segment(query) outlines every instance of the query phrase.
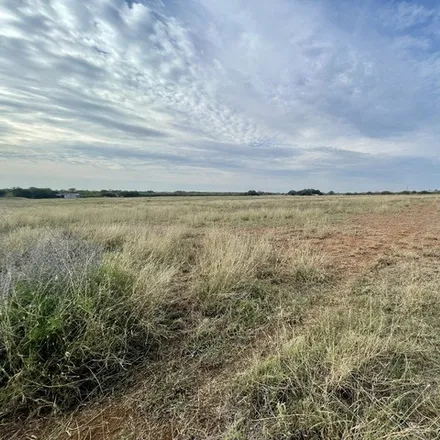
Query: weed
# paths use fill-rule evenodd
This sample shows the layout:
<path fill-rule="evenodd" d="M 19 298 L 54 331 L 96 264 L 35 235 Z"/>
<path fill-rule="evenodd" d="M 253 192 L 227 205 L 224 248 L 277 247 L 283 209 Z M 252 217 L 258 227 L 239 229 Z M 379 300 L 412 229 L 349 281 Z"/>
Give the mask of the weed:
<path fill-rule="evenodd" d="M 112 389 L 122 377 L 126 375 L 127 368 L 144 358 L 152 348 L 155 342 L 154 330 L 134 300 L 133 291 L 134 280 L 131 274 L 106 261 L 99 261 L 95 247 L 58 235 L 42 242 L 12 266 L 14 270 L 7 291 L 0 305 L 0 414 L 5 415 L 19 411 L 32 411 L 63 410 L 73 407 L 98 393 Z"/>

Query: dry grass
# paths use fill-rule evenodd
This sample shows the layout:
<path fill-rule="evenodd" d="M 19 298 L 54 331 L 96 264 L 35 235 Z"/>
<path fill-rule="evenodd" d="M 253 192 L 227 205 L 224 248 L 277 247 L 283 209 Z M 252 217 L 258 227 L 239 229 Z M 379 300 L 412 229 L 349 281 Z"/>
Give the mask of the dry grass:
<path fill-rule="evenodd" d="M 297 227 L 325 226 L 339 220 L 349 214 L 368 212 L 396 212 L 408 205 L 408 198 L 404 196 L 370 197 L 315 197 L 311 198 L 291 197 L 222 197 L 159 198 L 130 200 L 124 199 L 45 200 L 36 201 L 4 199 L 0 201 L 0 232 L 21 226 L 42 227 L 51 227 L 71 225 L 103 227 L 109 225 L 119 225 L 126 226 L 137 225 L 146 226 L 184 225 L 197 228 L 207 226 L 241 226 L 245 227 L 293 225 Z M 427 196 L 413 196 L 410 204 L 424 204 L 426 200 L 433 200 Z"/>
<path fill-rule="evenodd" d="M 258 274 L 263 270 L 265 265 L 270 264 L 273 250 L 268 239 L 251 236 L 240 236 L 225 230 L 209 230 L 203 238 L 201 249 L 197 256 L 197 265 L 195 271 L 198 281 L 194 287 L 202 294 L 206 294 L 208 297 L 216 295 L 227 296 L 232 292 L 251 284 L 258 278 Z"/>
<path fill-rule="evenodd" d="M 394 266 L 365 279 L 353 288 L 343 293 L 338 305 L 323 311 L 303 332 L 284 337 L 276 353 L 258 360 L 237 382 L 237 387 L 233 392 L 232 407 L 242 407 L 227 430 L 229 438 L 286 438 L 403 439 L 438 438 L 440 431 L 439 355 L 432 342 L 438 330 L 438 319 L 431 319 L 426 323 L 427 311 L 438 317 L 439 309 L 438 275 L 427 281 L 425 267 L 399 263 Z"/>
<path fill-rule="evenodd" d="M 0 427 L 1 438 L 28 438 L 32 435 L 47 439 L 294 439 L 437 439 L 440 435 L 439 290 L 437 227 L 440 219 L 437 197 L 325 197 L 183 198 L 175 199 L 38 201 L 0 200 L 0 314 L 0 409 L 5 421 Z M 47 350 L 47 340 L 51 341 L 53 351 Z M 17 425 L 11 415 L 24 421 Z"/>

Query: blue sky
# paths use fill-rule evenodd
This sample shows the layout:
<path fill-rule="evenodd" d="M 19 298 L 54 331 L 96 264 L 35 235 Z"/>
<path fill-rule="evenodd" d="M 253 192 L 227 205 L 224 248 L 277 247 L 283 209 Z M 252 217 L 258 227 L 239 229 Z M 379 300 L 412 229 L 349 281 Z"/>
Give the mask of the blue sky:
<path fill-rule="evenodd" d="M 0 7 L 0 187 L 12 185 L 93 188 L 232 190 L 258 189 L 280 191 L 314 186 L 326 190 L 434 189 L 440 187 L 440 8 L 435 1 L 252 0 L 2 0 Z"/>

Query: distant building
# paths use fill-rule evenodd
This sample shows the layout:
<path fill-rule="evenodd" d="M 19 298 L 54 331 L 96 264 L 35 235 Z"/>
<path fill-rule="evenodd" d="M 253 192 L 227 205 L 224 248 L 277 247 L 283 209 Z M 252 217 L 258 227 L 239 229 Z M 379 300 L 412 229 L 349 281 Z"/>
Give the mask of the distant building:
<path fill-rule="evenodd" d="M 56 197 L 60 198 L 69 199 L 73 199 L 80 198 L 80 194 L 76 193 L 60 193 L 56 195 L 58 196 Z"/>

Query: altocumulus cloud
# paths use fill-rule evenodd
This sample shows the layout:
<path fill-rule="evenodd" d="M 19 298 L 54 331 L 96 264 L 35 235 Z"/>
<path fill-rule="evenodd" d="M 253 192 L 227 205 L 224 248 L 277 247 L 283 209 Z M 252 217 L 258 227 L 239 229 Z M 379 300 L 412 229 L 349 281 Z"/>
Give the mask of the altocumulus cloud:
<path fill-rule="evenodd" d="M 99 187 L 108 185 L 160 189 L 244 189 L 253 186 L 270 190 L 286 190 L 294 186 L 319 186 L 324 189 L 348 190 L 438 186 L 440 75 L 440 9 L 433 1 L 342 1 L 252 0 L 136 0 L 3 0 L 0 6 L 0 185 L 23 184 L 43 184 Z"/>

